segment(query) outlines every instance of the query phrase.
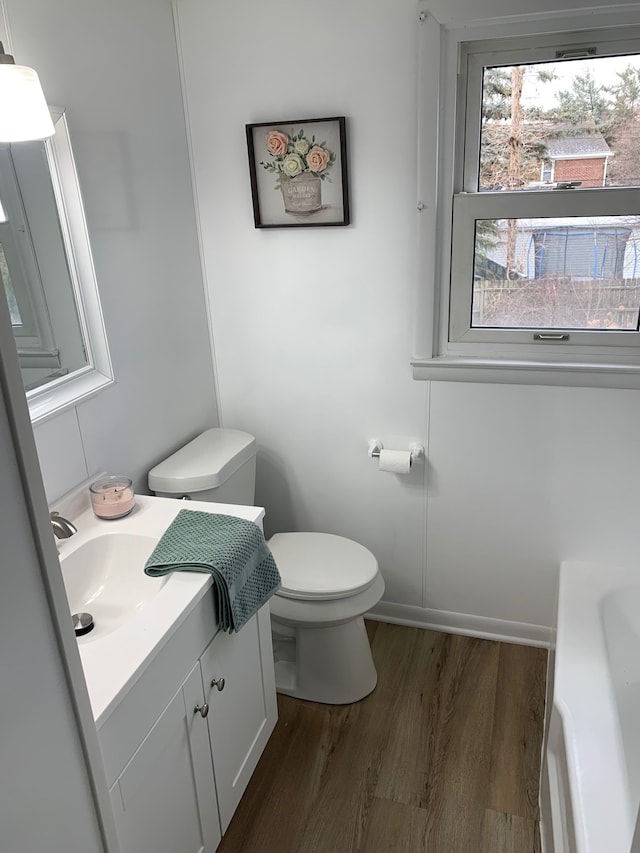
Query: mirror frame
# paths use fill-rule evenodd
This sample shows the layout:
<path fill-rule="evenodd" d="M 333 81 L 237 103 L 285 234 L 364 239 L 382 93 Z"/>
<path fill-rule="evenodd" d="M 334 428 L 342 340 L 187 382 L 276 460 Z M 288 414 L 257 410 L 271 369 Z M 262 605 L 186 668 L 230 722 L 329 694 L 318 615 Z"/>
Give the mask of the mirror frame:
<path fill-rule="evenodd" d="M 44 141 L 68 267 L 88 362 L 86 366 L 26 393 L 32 424 L 51 417 L 93 395 L 114 382 L 114 378 L 82 199 L 65 112 L 62 108 L 50 107 L 56 131 L 54 136 Z"/>

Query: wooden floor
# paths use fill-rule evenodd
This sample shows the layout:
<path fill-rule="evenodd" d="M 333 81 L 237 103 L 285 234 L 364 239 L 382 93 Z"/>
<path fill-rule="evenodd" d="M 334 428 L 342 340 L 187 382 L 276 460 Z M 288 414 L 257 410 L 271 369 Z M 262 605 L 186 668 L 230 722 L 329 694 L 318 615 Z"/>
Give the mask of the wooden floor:
<path fill-rule="evenodd" d="M 321 705 L 278 696 L 279 722 L 219 849 L 220 853 L 502 853 L 540 853 L 538 825 L 538 785 L 543 718 L 546 660 L 545 650 L 368 621 L 367 625 L 378 672 L 377 690 L 360 702 L 349 706 Z"/>

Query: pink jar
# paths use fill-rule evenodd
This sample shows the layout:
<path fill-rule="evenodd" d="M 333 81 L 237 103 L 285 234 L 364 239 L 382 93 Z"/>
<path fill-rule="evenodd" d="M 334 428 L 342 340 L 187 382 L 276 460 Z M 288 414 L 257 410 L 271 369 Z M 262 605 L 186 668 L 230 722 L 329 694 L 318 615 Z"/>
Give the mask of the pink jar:
<path fill-rule="evenodd" d="M 130 478 L 118 475 L 111 475 L 99 479 L 90 486 L 90 494 L 91 502 L 94 513 L 98 518 L 111 520 L 124 517 L 132 511 L 135 505 L 135 496 Z"/>

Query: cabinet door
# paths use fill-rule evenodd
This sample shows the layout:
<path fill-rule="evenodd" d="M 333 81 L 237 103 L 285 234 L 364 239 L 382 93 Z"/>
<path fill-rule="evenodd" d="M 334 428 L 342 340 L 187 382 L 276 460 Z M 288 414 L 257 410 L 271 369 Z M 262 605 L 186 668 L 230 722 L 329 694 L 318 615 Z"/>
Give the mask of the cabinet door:
<path fill-rule="evenodd" d="M 200 667 L 197 663 L 125 768 L 110 792 L 122 853 L 214 853 L 221 837 L 216 805 L 215 787 L 206 720 L 194 710 L 196 704 L 202 705 L 203 697 Z"/>
<path fill-rule="evenodd" d="M 216 780 L 221 828 L 224 834 L 273 729 L 277 718 L 269 612 L 267 605 L 237 633 L 218 632 L 201 659 L 205 693 L 210 706 L 208 721 Z M 224 677 L 224 688 L 220 691 L 212 682 Z"/>

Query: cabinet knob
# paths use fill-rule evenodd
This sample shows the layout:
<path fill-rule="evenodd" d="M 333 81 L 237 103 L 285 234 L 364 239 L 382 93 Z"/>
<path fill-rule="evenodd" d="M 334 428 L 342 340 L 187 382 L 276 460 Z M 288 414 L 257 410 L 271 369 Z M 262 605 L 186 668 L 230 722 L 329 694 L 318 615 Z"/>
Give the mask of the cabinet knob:
<path fill-rule="evenodd" d="M 225 681 L 224 677 L 219 677 L 221 678 L 211 680 L 211 687 L 216 687 L 218 691 L 222 691 L 225 686 Z"/>
<path fill-rule="evenodd" d="M 209 706 L 206 702 L 202 706 L 197 704 L 194 709 L 194 713 L 200 713 L 201 717 L 205 718 L 209 712 Z"/>

